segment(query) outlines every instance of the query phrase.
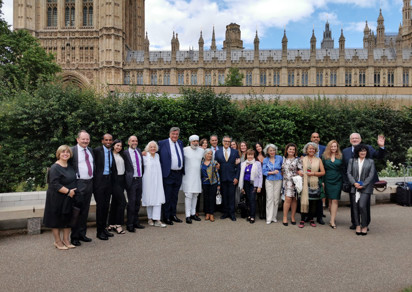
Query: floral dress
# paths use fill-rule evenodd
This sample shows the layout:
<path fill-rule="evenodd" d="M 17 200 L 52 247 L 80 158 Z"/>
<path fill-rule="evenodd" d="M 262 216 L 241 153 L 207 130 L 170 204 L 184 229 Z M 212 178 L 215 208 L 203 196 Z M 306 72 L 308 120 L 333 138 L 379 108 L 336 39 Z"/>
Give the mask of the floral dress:
<path fill-rule="evenodd" d="M 292 177 L 298 175 L 298 171 L 303 169 L 302 168 L 302 162 L 300 158 L 296 158 L 292 159 L 285 158 L 282 165 L 283 181 L 284 194 L 288 197 L 296 197 L 295 186 L 293 182 Z"/>

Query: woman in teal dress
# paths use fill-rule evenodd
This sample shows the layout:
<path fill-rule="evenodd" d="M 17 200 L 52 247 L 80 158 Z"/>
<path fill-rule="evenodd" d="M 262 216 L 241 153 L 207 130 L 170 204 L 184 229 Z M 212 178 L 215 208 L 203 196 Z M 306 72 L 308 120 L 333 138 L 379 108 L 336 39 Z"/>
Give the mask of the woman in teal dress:
<path fill-rule="evenodd" d="M 344 172 L 343 166 L 342 154 L 340 150 L 338 142 L 335 140 L 333 140 L 328 143 L 326 148 L 323 154 L 323 162 L 326 173 L 323 179 L 325 195 L 329 200 L 329 209 L 331 217 L 330 224 L 331 228 L 336 229 L 336 222 L 335 222 L 338 206 L 338 202 L 340 199 L 342 187 L 342 176 Z"/>

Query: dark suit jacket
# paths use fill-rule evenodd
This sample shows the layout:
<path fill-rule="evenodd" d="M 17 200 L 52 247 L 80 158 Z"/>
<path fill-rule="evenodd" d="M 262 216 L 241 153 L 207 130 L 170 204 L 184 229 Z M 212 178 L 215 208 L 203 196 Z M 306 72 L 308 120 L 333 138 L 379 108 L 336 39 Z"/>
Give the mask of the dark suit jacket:
<path fill-rule="evenodd" d="M 105 147 L 103 145 L 93 149 L 95 166 L 95 170 L 94 177 L 97 179 L 101 178 L 103 176 L 105 160 L 105 155 L 103 147 Z M 112 152 L 110 150 L 110 157 L 112 164 L 109 168 L 110 172 L 112 172 L 113 163 L 114 164 L 115 164 Z"/>
<path fill-rule="evenodd" d="M 360 192 L 369 193 L 369 194 L 373 193 L 374 183 L 374 176 L 376 171 L 373 159 L 365 158 L 362 169 L 362 173 L 359 179 L 359 171 L 358 158 L 354 158 L 349 160 L 347 171 L 347 176 L 349 181 L 351 185 L 351 193 L 355 193 L 356 189 L 353 184 L 359 181 L 363 181 L 363 188 Z"/>
<path fill-rule="evenodd" d="M 318 144 L 320 145 L 318 145 L 319 147 L 319 158 L 322 158 L 322 156 L 326 148 L 326 146 Z"/>
<path fill-rule="evenodd" d="M 369 149 L 367 158 L 376 159 L 383 159 L 387 153 L 386 148 L 382 150 L 381 146 L 377 151 L 372 147 L 373 146 L 367 145 Z M 352 151 L 352 146 L 346 148 L 342 151 L 343 157 L 343 161 L 345 169 L 345 173 L 347 173 L 348 164 L 350 159 L 354 158 L 354 154 Z M 374 182 L 375 182 L 379 181 L 379 179 L 376 171 L 375 169 L 374 178 Z M 343 176 L 344 182 L 348 182 L 348 179 L 346 175 Z"/>
<path fill-rule="evenodd" d="M 231 149 L 229 158 L 227 162 L 226 161 L 224 155 L 224 149 L 225 148 L 221 147 L 216 151 L 215 155 L 215 159 L 220 165 L 219 173 L 221 182 L 233 181 L 235 178 L 239 180 L 240 170 L 240 164 L 236 165 L 236 159 L 239 158 L 239 154 L 237 150 Z"/>
<path fill-rule="evenodd" d="M 133 163 L 128 149 L 123 150 L 123 156 L 125 163 L 125 176 L 126 188 L 130 188 L 132 184 L 134 172 Z M 142 153 L 140 149 L 141 148 L 136 148 L 139 156 L 140 154 L 141 162 L 140 168 L 141 172 L 142 177 L 143 176 L 144 170 L 144 163 Z"/>
<path fill-rule="evenodd" d="M 78 148 L 76 144 L 75 146 L 71 147 L 71 148 L 73 155 L 68 162 L 74 169 L 76 174 L 76 178 L 79 179 L 78 166 Z M 93 149 L 89 147 L 87 147 L 93 158 L 93 162 L 92 166 L 93 172 L 93 176 L 95 173 L 95 161 Z"/>
<path fill-rule="evenodd" d="M 158 144 L 159 148 L 158 153 L 160 157 L 160 160 L 162 172 L 163 177 L 168 177 L 170 173 L 171 167 L 171 160 L 172 160 L 171 156 L 171 152 L 170 148 L 169 139 L 165 139 L 158 142 Z M 184 175 L 184 158 L 183 143 L 181 140 L 177 140 L 178 145 L 181 151 L 182 157 L 181 156 L 182 164 L 182 171 Z"/>

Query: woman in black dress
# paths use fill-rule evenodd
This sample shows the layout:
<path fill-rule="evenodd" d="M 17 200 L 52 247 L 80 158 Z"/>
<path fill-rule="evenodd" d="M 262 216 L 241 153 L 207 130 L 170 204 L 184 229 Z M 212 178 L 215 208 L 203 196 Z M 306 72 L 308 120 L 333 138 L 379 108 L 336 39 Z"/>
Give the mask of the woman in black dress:
<path fill-rule="evenodd" d="M 71 228 L 69 224 L 72 214 L 72 200 L 76 190 L 76 177 L 74 169 L 68 164 L 68 160 L 71 158 L 72 154 L 70 147 L 66 145 L 62 145 L 57 149 L 56 154 L 57 161 L 50 168 L 48 175 L 48 181 L 49 183 L 47 192 L 43 222 L 45 226 L 51 228 L 55 240 L 54 245 L 57 249 L 64 250 L 71 248 L 75 248 L 75 246 L 70 243 L 69 236 Z M 60 230 L 63 230 L 63 240 L 60 238 Z"/>

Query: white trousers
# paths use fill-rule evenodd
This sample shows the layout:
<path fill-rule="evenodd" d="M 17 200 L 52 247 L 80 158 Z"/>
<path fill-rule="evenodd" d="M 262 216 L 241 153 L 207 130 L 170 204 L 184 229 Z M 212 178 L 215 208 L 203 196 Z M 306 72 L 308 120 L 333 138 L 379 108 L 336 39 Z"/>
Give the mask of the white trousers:
<path fill-rule="evenodd" d="M 189 217 L 196 214 L 196 208 L 198 193 L 185 193 L 185 213 L 186 217 Z"/>
<path fill-rule="evenodd" d="M 147 213 L 148 219 L 156 220 L 160 220 L 161 216 L 161 205 L 158 205 L 154 206 L 147 206 Z"/>
<path fill-rule="evenodd" d="M 266 221 L 269 222 L 275 221 L 277 216 L 278 208 L 280 197 L 282 184 L 282 180 L 273 180 L 275 181 L 266 180 L 265 187 L 266 185 Z"/>

